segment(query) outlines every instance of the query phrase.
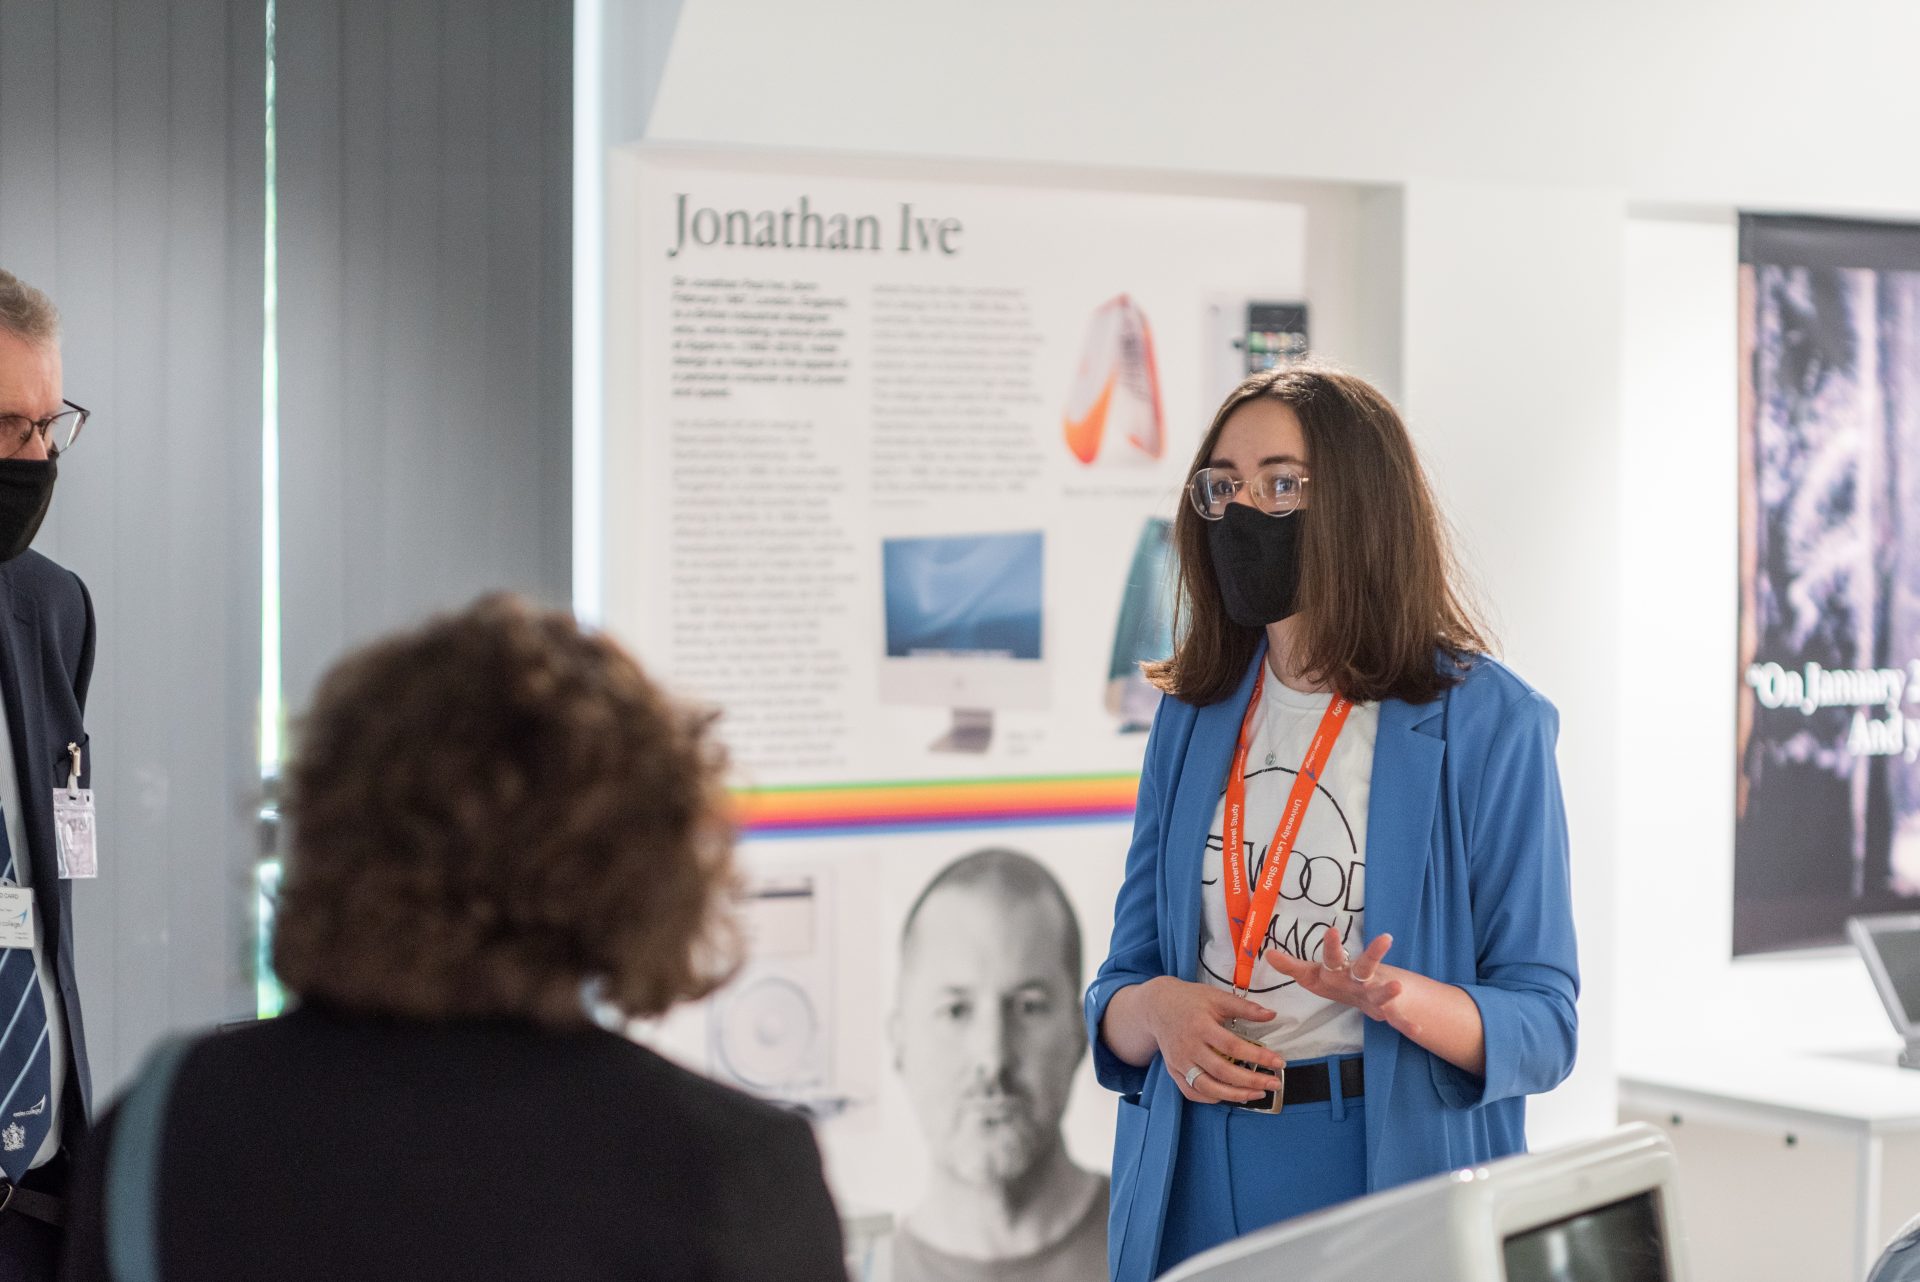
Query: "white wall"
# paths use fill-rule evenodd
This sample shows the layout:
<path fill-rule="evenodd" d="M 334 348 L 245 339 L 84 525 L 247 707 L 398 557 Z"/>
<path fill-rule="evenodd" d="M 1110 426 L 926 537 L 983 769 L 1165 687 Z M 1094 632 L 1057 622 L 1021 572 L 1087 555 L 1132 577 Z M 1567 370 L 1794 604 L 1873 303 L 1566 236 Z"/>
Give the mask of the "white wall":
<path fill-rule="evenodd" d="M 1457 526 L 1463 558 L 1483 597 L 1505 660 L 1556 704 L 1562 717 L 1559 757 L 1573 843 L 1575 904 L 1583 966 L 1580 1061 L 1573 1080 L 1534 1106 L 1530 1129 L 1535 1144 L 1590 1133 L 1613 1122 L 1615 990 L 1610 980 L 1614 919 L 1616 775 L 1613 748 L 1620 694 L 1612 653 L 1618 601 L 1616 525 L 1618 508 L 1621 199 L 1607 192 L 1438 181 L 1409 183 L 1405 198 L 1403 373 L 1409 418 L 1445 508 Z"/>
<path fill-rule="evenodd" d="M 649 129 L 657 137 L 743 144 L 1397 182 L 1415 177 L 1614 187 L 1639 200 L 1920 210 L 1920 168 L 1901 161 L 1920 122 L 1920 103 L 1910 91 L 1920 7 L 1897 0 L 1614 0 L 1605 4 L 1543 4 L 1530 0 L 1204 0 L 1179 6 L 1152 0 L 810 0 L 677 0 L 679 27 Z"/>

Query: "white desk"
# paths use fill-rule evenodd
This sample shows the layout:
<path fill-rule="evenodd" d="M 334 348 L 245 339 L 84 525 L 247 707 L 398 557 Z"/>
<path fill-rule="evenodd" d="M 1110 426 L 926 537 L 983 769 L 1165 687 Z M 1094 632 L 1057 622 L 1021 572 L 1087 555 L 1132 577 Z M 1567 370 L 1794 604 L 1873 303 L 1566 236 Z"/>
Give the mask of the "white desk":
<path fill-rule="evenodd" d="M 1854 1145 L 1857 1182 L 1853 1280 L 1863 1280 L 1884 1243 L 1879 1217 L 1883 1191 L 1884 1144 L 1889 1137 L 1920 1133 L 1920 1071 L 1897 1066 L 1898 1045 L 1866 1051 L 1738 1056 L 1720 1052 L 1678 1052 L 1655 1065 L 1624 1065 L 1619 1079 L 1622 1109 L 1642 1114 L 1659 1114 L 1751 1131 L 1813 1132 L 1842 1137 Z"/>

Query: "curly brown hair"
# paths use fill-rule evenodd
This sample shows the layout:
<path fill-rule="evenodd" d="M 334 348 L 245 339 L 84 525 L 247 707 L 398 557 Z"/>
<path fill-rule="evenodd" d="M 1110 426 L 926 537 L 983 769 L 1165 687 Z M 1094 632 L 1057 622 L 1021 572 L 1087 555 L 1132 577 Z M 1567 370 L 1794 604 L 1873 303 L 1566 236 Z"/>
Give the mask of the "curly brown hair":
<path fill-rule="evenodd" d="M 633 1018 L 712 992 L 737 966 L 741 940 L 729 907 L 738 888 L 722 753 L 710 732 L 712 717 L 664 695 L 613 640 L 585 631 L 566 613 L 538 610 L 509 596 L 491 596 L 415 631 L 377 642 L 344 659 L 323 679 L 302 729 L 284 804 L 292 831 L 273 940 L 274 968 L 291 993 L 353 1010 L 415 1018 L 511 1016 L 564 1027 L 591 1022 L 586 992 Z"/>

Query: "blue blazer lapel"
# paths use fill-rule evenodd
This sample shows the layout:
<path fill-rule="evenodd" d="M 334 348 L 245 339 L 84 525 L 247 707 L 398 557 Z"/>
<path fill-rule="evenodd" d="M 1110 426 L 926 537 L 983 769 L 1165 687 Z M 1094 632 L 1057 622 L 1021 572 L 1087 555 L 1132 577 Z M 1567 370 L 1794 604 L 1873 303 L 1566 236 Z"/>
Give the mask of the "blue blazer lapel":
<path fill-rule="evenodd" d="M 1381 703 L 1368 808 L 1365 917 L 1364 934 L 1368 941 L 1384 933 L 1395 937 L 1386 962 L 1419 970 L 1422 941 L 1413 937 L 1430 858 L 1445 742 L 1441 735 L 1444 700 L 1418 705 L 1392 699 Z M 1402 1037 L 1383 1023 L 1369 1020 L 1364 1035 L 1369 1170 L 1381 1171 L 1380 1150 Z"/>
<path fill-rule="evenodd" d="M 57 884 L 57 870 L 52 857 L 51 763 L 45 750 L 44 705 L 38 617 L 31 599 L 15 592 L 10 573 L 0 573 L 0 688 L 20 792 L 22 827 L 30 849 L 14 852 L 16 859 L 27 866 L 37 890 Z M 45 914 L 43 926 L 53 941 L 60 927 L 55 914 Z"/>
<path fill-rule="evenodd" d="M 1187 981 L 1196 980 L 1199 966 L 1202 858 L 1225 785 L 1239 731 L 1255 680 L 1263 671 L 1266 648 L 1263 641 L 1236 691 L 1225 699 L 1197 710 L 1194 728 L 1183 759 L 1164 837 L 1163 868 L 1165 901 L 1169 906 L 1170 928 L 1163 937 L 1163 962 L 1167 973 Z"/>

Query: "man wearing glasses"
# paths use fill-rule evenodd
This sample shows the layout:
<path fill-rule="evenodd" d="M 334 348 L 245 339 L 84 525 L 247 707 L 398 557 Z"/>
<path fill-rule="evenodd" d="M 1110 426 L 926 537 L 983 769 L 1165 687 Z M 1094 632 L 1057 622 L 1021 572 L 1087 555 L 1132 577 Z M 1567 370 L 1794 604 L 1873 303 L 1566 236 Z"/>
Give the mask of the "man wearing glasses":
<path fill-rule="evenodd" d="M 52 1279 L 56 1272 L 60 1222 L 70 1151 L 86 1127 L 90 1086 L 75 980 L 70 878 L 92 875 L 91 752 L 81 717 L 94 656 L 94 619 L 88 594 L 79 577 L 29 548 L 49 507 L 59 463 L 86 423 L 87 411 L 63 399 L 57 311 L 43 293 L 0 268 L 0 714 L 0 960 L 0 1279 Z"/>

